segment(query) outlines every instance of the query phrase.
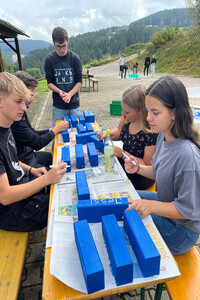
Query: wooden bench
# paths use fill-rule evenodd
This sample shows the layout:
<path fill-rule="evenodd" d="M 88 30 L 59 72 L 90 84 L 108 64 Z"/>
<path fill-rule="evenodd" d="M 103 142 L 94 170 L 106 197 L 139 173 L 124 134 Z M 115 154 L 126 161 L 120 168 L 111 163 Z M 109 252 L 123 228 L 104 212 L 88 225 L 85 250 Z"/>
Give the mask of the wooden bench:
<path fill-rule="evenodd" d="M 170 297 L 170 299 L 179 300 L 187 299 L 190 300 L 196 299 L 200 299 L 200 255 L 195 247 L 192 248 L 192 249 L 184 254 L 174 256 L 175 259 L 178 265 L 181 275 L 179 276 L 174 280 L 166 282 L 165 285 L 168 293 Z"/>
<path fill-rule="evenodd" d="M 0 229 L 0 299 L 7 300 L 13 300 L 18 298 L 18 295 L 20 286 L 21 276 L 24 264 L 27 245 L 28 243 L 29 233 L 25 232 L 20 232 L 6 231 Z"/>
<path fill-rule="evenodd" d="M 95 91 L 95 84 L 97 88 L 96 87 L 96 91 L 98 91 L 98 79 L 97 79 L 93 77 L 89 77 L 89 83 L 91 82 L 92 82 L 92 86 L 90 86 L 90 83 L 89 86 L 89 88 L 93 88 L 93 91 Z"/>
<path fill-rule="evenodd" d="M 184 254 L 180 255 L 175 255 L 174 257 L 178 265 L 179 270 L 181 274 L 174 280 L 169 281 L 165 283 L 166 288 L 168 293 L 171 300 L 181 300 L 185 299 L 192 300 L 200 299 L 200 255 L 195 246 L 192 249 Z M 157 289 L 161 297 L 163 284 L 159 284 Z M 146 190 L 151 191 L 155 191 L 155 184 Z"/>

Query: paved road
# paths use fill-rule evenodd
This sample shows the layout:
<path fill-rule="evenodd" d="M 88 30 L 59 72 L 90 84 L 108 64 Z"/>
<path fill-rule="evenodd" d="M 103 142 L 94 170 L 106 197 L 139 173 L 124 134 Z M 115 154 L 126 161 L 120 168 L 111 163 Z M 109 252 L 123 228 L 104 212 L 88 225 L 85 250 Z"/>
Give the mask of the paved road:
<path fill-rule="evenodd" d="M 117 60 L 115 61 L 114 61 L 104 65 L 91 68 L 90 70 L 90 74 L 94 75 L 95 77 L 102 76 L 114 76 L 119 74 L 119 61 Z M 133 54 L 132 56 L 126 57 L 124 61 L 127 62 L 137 57 L 138 56 L 137 54 Z M 129 71 L 132 72 L 132 70 Z"/>
<path fill-rule="evenodd" d="M 99 92 L 80 92 L 81 110 L 85 109 L 92 110 L 95 114 L 97 122 L 102 125 L 104 130 L 109 128 L 111 129 L 117 126 L 120 116 L 110 116 L 110 102 L 114 100 L 120 100 L 124 90 L 134 84 L 142 84 L 147 87 L 161 75 L 157 74 L 153 77 L 138 80 L 128 79 L 118 79 L 118 62 L 115 62 L 110 65 L 94 68 L 90 70 L 90 74 L 94 71 L 95 78 L 98 73 L 99 85 Z M 24 300 L 40 300 L 42 293 L 42 281 L 44 261 L 42 255 L 42 246 L 45 239 L 46 230 L 31 233 L 29 241 L 29 244 L 26 255 L 26 260 L 21 283 L 22 287 L 21 290 Z M 36 128 L 44 129 L 51 127 L 52 104 L 51 93 L 47 93 L 43 95 L 37 95 L 36 99 L 29 109 L 28 114 L 33 126 Z M 140 298 L 140 290 L 136 290 L 125 294 L 126 295 L 117 295 L 110 297 L 104 297 L 104 300 L 113 299 L 111 300 L 123 299 L 127 300 L 132 299 L 136 300 Z M 187 87 L 195 87 L 200 86 L 200 78 L 184 77 L 179 77 Z M 153 299 L 153 295 L 155 294 L 155 287 L 149 287 L 147 290 L 145 299 Z M 194 98 L 189 100 L 193 104 L 200 105 L 200 98 Z M 162 295 L 162 300 L 170 300 L 166 291 Z M 46 150 L 51 151 L 51 144 L 46 147 Z M 200 240 L 197 244 L 197 248 L 200 252 Z"/>

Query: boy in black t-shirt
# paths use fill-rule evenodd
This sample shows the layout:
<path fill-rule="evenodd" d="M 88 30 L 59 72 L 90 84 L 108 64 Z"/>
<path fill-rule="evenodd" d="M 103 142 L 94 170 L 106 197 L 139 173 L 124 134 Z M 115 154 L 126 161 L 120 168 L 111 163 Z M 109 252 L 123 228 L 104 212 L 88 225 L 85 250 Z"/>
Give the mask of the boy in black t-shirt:
<path fill-rule="evenodd" d="M 49 171 L 49 165 L 53 164 L 52 163 L 52 155 L 50 152 L 42 151 L 40 150 L 52 141 L 58 133 L 63 131 L 68 128 L 68 121 L 62 121 L 54 127 L 50 129 L 39 130 L 35 130 L 31 125 L 29 121 L 28 116 L 26 112 L 24 112 L 23 117 L 18 121 L 13 122 L 12 126 L 11 126 L 14 138 L 16 143 L 18 156 L 20 161 L 26 164 L 33 166 L 37 168 L 44 166 Z M 25 103 L 27 110 L 31 104 L 34 100 L 35 90 L 38 84 L 37 79 L 24 71 L 17 71 L 14 75 L 18 77 L 26 86 L 30 92 L 30 98 Z"/>
<path fill-rule="evenodd" d="M 66 171 L 65 167 L 67 163 L 61 163 L 57 166 L 48 172 L 44 167 L 36 169 L 19 161 L 18 159 L 16 147 L 11 128 L 12 123 L 21 119 L 26 109 L 25 101 L 30 98 L 30 92 L 26 87 L 22 81 L 15 76 L 5 72 L 1 72 L 0 75 L 0 228 L 2 229 L 14 231 L 33 231 L 43 229 L 47 224 L 49 196 L 45 191 L 44 187 L 57 182 L 62 178 Z M 36 178 L 29 182 L 28 173 L 30 173 Z"/>

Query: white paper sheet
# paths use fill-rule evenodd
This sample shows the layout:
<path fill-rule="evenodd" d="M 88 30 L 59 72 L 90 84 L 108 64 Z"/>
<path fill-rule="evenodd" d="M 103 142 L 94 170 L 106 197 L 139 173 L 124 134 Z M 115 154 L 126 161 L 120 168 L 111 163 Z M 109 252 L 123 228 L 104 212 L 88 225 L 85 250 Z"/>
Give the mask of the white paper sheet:
<path fill-rule="evenodd" d="M 67 173 L 64 179 L 59 183 L 55 185 L 54 190 L 50 223 L 48 230 L 47 246 L 52 248 L 51 252 L 50 273 L 67 285 L 83 293 L 87 293 L 86 287 L 76 246 L 74 236 L 73 224 L 77 220 L 77 206 L 78 200 L 75 179 L 75 173 L 74 171 Z M 100 160 L 102 163 L 99 167 L 91 168 L 89 166 L 85 169 L 90 191 L 91 198 L 97 199 L 108 198 L 127 197 L 132 200 L 139 198 L 138 194 L 126 176 L 122 168 L 117 159 L 115 159 L 115 173 L 105 173 L 103 165 L 103 156 L 100 154 Z M 127 285 L 139 283 L 148 282 L 159 279 L 165 279 L 176 276 L 180 274 L 176 264 L 172 256 L 155 226 L 150 215 L 142 220 L 143 221 L 157 248 L 161 255 L 160 274 L 152 277 L 144 278 L 131 247 L 129 241 L 123 228 L 123 222 L 119 222 L 120 227 L 134 264 L 134 277 L 133 282 Z M 110 263 L 102 234 L 101 223 L 90 223 L 89 225 L 103 265 L 105 273 L 105 289 L 117 288 L 111 269 Z M 61 152 L 61 147 L 58 147 L 58 163 Z M 73 159 L 73 147 L 71 153 Z"/>

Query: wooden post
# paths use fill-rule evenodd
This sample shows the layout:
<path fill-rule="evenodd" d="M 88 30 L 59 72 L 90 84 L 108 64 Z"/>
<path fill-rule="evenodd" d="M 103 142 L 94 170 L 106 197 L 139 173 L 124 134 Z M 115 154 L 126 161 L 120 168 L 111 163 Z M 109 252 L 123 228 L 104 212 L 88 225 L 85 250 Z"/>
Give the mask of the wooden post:
<path fill-rule="evenodd" d="M 0 72 L 3 72 L 4 70 L 3 58 L 2 57 L 1 48 L 0 51 Z"/>
<path fill-rule="evenodd" d="M 21 58 L 19 45 L 18 38 L 15 38 L 15 43 L 17 56 L 18 60 L 19 70 L 23 70 Z"/>

